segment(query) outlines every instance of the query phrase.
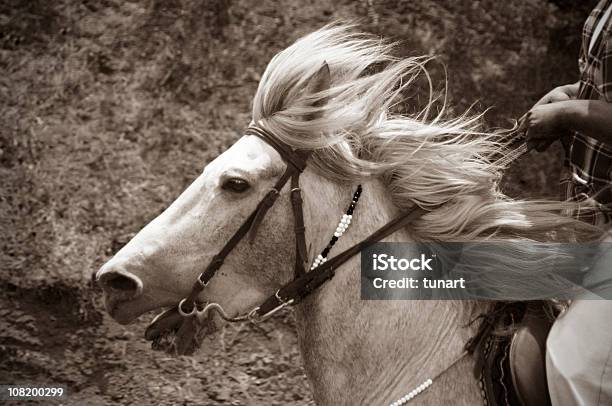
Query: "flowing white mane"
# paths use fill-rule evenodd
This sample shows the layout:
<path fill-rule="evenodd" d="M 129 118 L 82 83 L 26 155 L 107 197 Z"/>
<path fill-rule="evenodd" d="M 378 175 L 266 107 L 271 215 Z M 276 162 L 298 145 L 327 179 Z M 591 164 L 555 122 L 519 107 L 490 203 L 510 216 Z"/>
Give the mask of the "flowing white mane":
<path fill-rule="evenodd" d="M 393 106 L 402 101 L 402 94 L 424 70 L 425 58 L 397 58 L 392 55 L 393 46 L 369 35 L 354 32 L 351 26 L 334 24 L 325 27 L 300 39 L 271 60 L 262 78 L 253 103 L 253 119 L 292 147 L 314 149 L 310 163 L 326 177 L 343 182 L 354 182 L 372 175 L 383 179 L 395 205 L 404 210 L 415 204 L 431 211 L 410 226 L 412 233 L 420 240 L 455 241 L 503 241 L 517 245 L 499 260 L 497 271 L 486 275 L 493 289 L 514 284 L 518 294 L 525 285 L 535 281 L 524 276 L 533 274 L 542 258 L 560 252 L 524 252 L 526 241 L 562 241 L 596 235 L 596 230 L 578 221 L 559 214 L 570 205 L 560 202 L 512 200 L 500 191 L 498 184 L 504 167 L 490 157 L 504 155 L 506 151 L 501 135 L 481 131 L 481 117 L 462 116 L 452 119 L 445 119 L 442 112 L 432 119 L 428 118 L 433 99 L 423 112 L 413 117 L 392 113 Z M 328 64 L 331 75 L 331 87 L 314 95 L 308 92 L 307 82 L 324 64 Z M 520 265 L 511 265 L 521 257 Z M 548 286 L 544 291 L 548 292 L 555 287 Z M 554 275 L 546 275 L 548 280 L 554 279 Z"/>

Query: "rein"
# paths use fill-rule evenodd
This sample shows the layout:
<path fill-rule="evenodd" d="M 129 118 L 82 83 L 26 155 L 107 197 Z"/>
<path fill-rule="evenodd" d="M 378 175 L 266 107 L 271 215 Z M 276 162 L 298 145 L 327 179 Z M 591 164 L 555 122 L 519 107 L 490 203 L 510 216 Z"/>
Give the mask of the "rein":
<path fill-rule="evenodd" d="M 333 277 L 337 268 L 364 249 L 403 228 L 427 212 L 416 205 L 404 213 L 391 220 L 371 235 L 332 258 L 318 262 L 306 273 L 307 254 L 303 208 L 299 177 L 307 165 L 307 161 L 312 151 L 293 149 L 266 130 L 261 120 L 258 125 L 249 125 L 244 134 L 257 136 L 277 151 L 286 164 L 285 171 L 242 224 L 197 278 L 189 295 L 180 301 L 177 306 L 157 316 L 145 334 L 146 338 L 150 339 L 148 331 L 155 325 L 164 325 L 166 330 L 175 328 L 180 324 L 177 334 L 177 349 L 179 353 L 183 352 L 196 334 L 198 320 L 203 318 L 213 309 L 226 321 L 231 322 L 249 321 L 253 323 L 262 322 L 285 307 L 295 305 Z M 291 201 L 294 218 L 295 252 L 294 279 L 283 286 L 246 314 L 229 316 L 218 303 L 208 303 L 204 305 L 198 302 L 198 297 L 223 264 L 225 259 L 246 235 L 250 244 L 254 241 L 259 226 L 289 180 L 291 180 Z M 497 162 L 505 166 L 526 152 L 524 137 L 520 137 L 510 144 L 521 143 L 517 148 L 513 149 L 504 157 L 500 158 Z M 514 133 L 515 129 L 507 131 L 508 136 Z"/>
<path fill-rule="evenodd" d="M 295 305 L 333 277 L 337 268 L 364 249 L 403 228 L 426 213 L 425 210 L 416 205 L 404 213 L 393 219 L 368 237 L 329 260 L 318 264 L 307 273 L 305 273 L 307 256 L 301 192 L 299 185 L 299 176 L 305 168 L 310 151 L 295 150 L 281 141 L 261 126 L 250 125 L 244 134 L 258 136 L 276 150 L 287 164 L 285 172 L 247 220 L 228 242 L 207 268 L 198 278 L 190 295 L 179 303 L 178 310 L 183 317 L 190 317 L 196 309 L 196 298 L 208 283 L 225 258 L 244 236 L 243 228 L 250 230 L 250 241 L 253 241 L 257 227 L 267 211 L 274 203 L 288 178 L 291 177 L 291 199 L 294 216 L 296 248 L 295 278 L 266 299 L 262 304 L 252 309 L 248 314 L 229 318 L 218 304 L 209 304 L 200 312 L 204 314 L 211 309 L 217 310 L 223 319 L 230 322 L 248 320 L 254 323 L 262 322 L 286 306 Z M 497 161 L 502 166 L 506 166 L 527 152 L 523 134 L 511 143 L 519 146 Z M 192 310 L 184 311 L 182 306 L 187 303 Z M 506 132 L 506 136 L 515 133 L 515 129 Z"/>

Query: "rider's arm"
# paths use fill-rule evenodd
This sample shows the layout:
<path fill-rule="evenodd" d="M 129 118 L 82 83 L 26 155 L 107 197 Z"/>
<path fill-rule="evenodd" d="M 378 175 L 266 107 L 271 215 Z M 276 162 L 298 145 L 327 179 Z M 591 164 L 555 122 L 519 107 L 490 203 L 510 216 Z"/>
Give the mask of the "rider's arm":
<path fill-rule="evenodd" d="M 579 87 L 579 82 L 574 83 L 556 87 L 550 91 L 539 100 L 535 104 L 534 106 L 568 100 L 576 98 L 578 93 Z"/>
<path fill-rule="evenodd" d="M 612 104 L 605 101 L 593 100 L 574 99 L 543 104 L 535 106 L 521 118 L 521 125 L 525 127 L 528 147 L 543 151 L 566 130 L 574 130 L 608 144 L 612 145 Z"/>
<path fill-rule="evenodd" d="M 575 99 L 577 97 L 579 88 L 580 82 L 574 82 L 576 83 L 569 84 L 562 86 L 559 87 L 559 91 L 560 90 L 567 94 L 571 99 Z"/>
<path fill-rule="evenodd" d="M 559 102 L 564 112 L 562 115 L 567 128 L 577 131 L 605 143 L 612 145 L 612 103 L 599 100 L 568 100 L 570 101 Z"/>

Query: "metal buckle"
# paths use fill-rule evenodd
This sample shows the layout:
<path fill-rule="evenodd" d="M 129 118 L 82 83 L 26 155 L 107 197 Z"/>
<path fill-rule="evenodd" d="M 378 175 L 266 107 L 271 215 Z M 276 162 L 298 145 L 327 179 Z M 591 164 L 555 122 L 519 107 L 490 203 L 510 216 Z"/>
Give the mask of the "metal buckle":
<path fill-rule="evenodd" d="M 267 313 L 263 315 L 256 315 L 260 308 L 259 306 L 251 310 L 247 316 L 248 320 L 255 324 L 265 321 L 279 311 L 288 306 L 291 306 L 295 301 L 293 298 L 285 302 L 279 295 L 279 290 L 276 290 L 275 296 L 280 303 L 281 304 L 271 310 Z"/>
<path fill-rule="evenodd" d="M 194 302 L 192 310 L 188 313 L 183 311 L 182 306 L 185 302 L 186 302 L 187 298 L 183 298 L 179 303 L 178 307 L 178 311 L 181 316 L 186 317 L 190 317 L 195 315 L 197 311 L 197 307 Z"/>
<path fill-rule="evenodd" d="M 201 288 L 203 289 L 209 284 L 210 280 L 206 282 L 203 282 L 201 279 L 201 278 L 203 275 L 203 273 L 202 273 L 198 276 L 197 280 Z"/>
<path fill-rule="evenodd" d="M 290 299 L 289 301 L 284 301 L 279 295 L 280 289 L 276 291 L 275 294 L 276 299 L 282 304 L 284 305 L 288 305 L 289 303 L 293 303 L 294 299 Z"/>

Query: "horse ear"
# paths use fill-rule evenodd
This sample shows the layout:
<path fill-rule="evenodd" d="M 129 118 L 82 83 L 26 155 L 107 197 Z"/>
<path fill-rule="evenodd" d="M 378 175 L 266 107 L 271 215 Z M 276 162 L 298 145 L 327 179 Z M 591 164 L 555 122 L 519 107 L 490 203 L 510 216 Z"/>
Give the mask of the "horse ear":
<path fill-rule="evenodd" d="M 310 78 L 308 83 L 306 87 L 306 94 L 309 95 L 315 94 L 327 90 L 331 87 L 331 79 L 330 70 L 328 65 L 326 61 L 324 61 L 323 64 L 315 74 Z M 312 103 L 312 107 L 320 107 L 326 104 L 328 100 L 328 97 L 323 97 L 323 98 L 316 100 Z M 309 117 L 309 119 L 313 119 L 317 117 Z"/>
<path fill-rule="evenodd" d="M 331 79 L 330 70 L 328 65 L 325 60 L 322 65 L 316 73 L 312 75 L 310 79 L 306 89 L 308 94 L 317 93 L 329 89 L 331 85 Z"/>

